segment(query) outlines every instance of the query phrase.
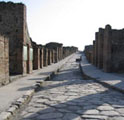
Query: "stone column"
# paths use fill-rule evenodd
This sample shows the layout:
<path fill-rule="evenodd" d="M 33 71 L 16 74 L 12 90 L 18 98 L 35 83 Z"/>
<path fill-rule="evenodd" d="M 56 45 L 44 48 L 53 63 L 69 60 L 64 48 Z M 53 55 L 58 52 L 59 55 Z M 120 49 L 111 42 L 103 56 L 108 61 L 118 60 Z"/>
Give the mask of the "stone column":
<path fill-rule="evenodd" d="M 95 65 L 95 57 L 96 59 L 95 50 L 95 39 L 93 42 L 93 65 Z"/>
<path fill-rule="evenodd" d="M 44 48 L 44 63 L 43 61 L 44 66 L 47 66 L 48 64 L 48 49 L 46 48 Z"/>
<path fill-rule="evenodd" d="M 52 62 L 52 56 L 50 48 L 48 51 L 48 64 L 49 66 Z"/>
<path fill-rule="evenodd" d="M 111 72 L 111 26 L 110 25 L 106 25 L 104 35 L 104 39 L 103 52 L 103 70 L 106 72 Z"/>
<path fill-rule="evenodd" d="M 58 51 L 58 47 L 56 47 L 55 52 L 55 63 L 59 62 L 58 61 L 58 55 L 59 55 Z"/>
<path fill-rule="evenodd" d="M 40 69 L 40 49 L 36 43 L 33 43 L 33 68 L 34 70 L 39 69 Z"/>
<path fill-rule="evenodd" d="M 40 68 L 43 68 L 43 56 L 44 58 L 43 48 L 40 48 Z"/>
<path fill-rule="evenodd" d="M 55 61 L 55 52 L 52 48 L 52 63 L 56 62 Z"/>
<path fill-rule="evenodd" d="M 27 56 L 28 59 L 27 60 L 27 73 L 30 73 L 28 74 L 32 73 L 33 67 L 33 49 L 28 43 L 27 48 L 27 53 L 28 51 Z"/>
<path fill-rule="evenodd" d="M 95 61 L 95 65 L 97 68 L 98 64 L 98 32 L 96 32 L 95 35 L 95 41 L 96 39 L 95 48 L 95 54 L 96 56 Z"/>
<path fill-rule="evenodd" d="M 3 85 L 9 83 L 9 51 L 8 38 L 4 37 L 5 36 L 0 35 L 0 85 Z"/>
<path fill-rule="evenodd" d="M 101 69 L 103 68 L 103 49 L 104 35 L 104 29 L 100 28 L 99 30 L 98 37 L 98 68 Z"/>

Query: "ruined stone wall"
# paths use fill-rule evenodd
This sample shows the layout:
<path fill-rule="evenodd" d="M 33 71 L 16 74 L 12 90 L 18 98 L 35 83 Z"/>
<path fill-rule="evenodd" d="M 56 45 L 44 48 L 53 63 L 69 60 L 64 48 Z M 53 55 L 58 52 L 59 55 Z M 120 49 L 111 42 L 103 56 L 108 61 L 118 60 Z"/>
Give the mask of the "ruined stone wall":
<path fill-rule="evenodd" d="M 9 68 L 10 74 L 21 74 L 30 73 L 30 72 L 32 68 L 30 64 L 32 64 L 30 60 L 28 60 L 29 56 L 30 56 L 28 52 L 30 52 L 27 50 L 30 50 L 31 46 L 30 37 L 29 37 L 27 25 L 26 20 L 26 6 L 24 4 L 18 3 L 17 4 L 10 2 L 6 3 L 4 2 L 0 2 L 0 33 L 2 33 L 6 35 L 9 39 L 9 64 L 10 64 Z M 24 56 L 24 51 L 27 52 Z"/>
<path fill-rule="evenodd" d="M 124 72 L 124 29 L 119 30 L 113 29 L 112 29 L 110 25 L 106 25 L 105 29 L 100 28 L 98 32 L 96 32 L 95 41 L 93 43 L 93 64 L 97 67 L 104 70 L 106 72 Z M 90 48 L 89 50 L 86 46 L 85 48 L 85 53 L 88 60 L 89 62 L 90 60 L 90 56 L 92 56 L 88 53 L 91 53 Z"/>
<path fill-rule="evenodd" d="M 111 65 L 113 73 L 114 72 L 118 72 L 116 71 L 120 72 L 124 72 L 124 29 L 120 30 L 112 30 L 112 34 L 111 37 L 112 35 L 111 46 L 111 59 L 112 65 Z"/>
<path fill-rule="evenodd" d="M 74 53 L 79 49 L 75 47 L 63 47 L 63 56 L 62 54 L 63 58 L 64 58 Z"/>
<path fill-rule="evenodd" d="M 88 45 L 90 46 L 85 46 L 85 52 L 84 50 L 87 60 L 91 63 L 93 63 L 93 45 Z"/>
<path fill-rule="evenodd" d="M 55 52 L 55 56 L 54 54 L 55 60 L 56 63 L 63 58 L 62 54 L 63 56 L 63 51 L 62 44 L 53 42 L 49 42 L 51 43 L 46 44 L 46 47 L 49 49 L 53 49 Z"/>
<path fill-rule="evenodd" d="M 13 75 L 22 74 L 32 73 L 33 68 L 34 70 L 42 68 L 45 66 L 52 64 L 50 63 L 55 63 L 64 58 L 63 55 L 66 56 L 67 56 L 73 53 L 76 50 L 72 48 L 74 47 L 70 47 L 65 50 L 65 54 L 63 51 L 63 44 L 59 43 L 52 42 L 45 45 L 46 46 L 38 45 L 32 41 L 28 32 L 28 28 L 26 20 L 26 7 L 24 4 L 20 3 L 4 2 L 0 2 L 0 49 L 0 86 L 9 82 L 9 75 Z"/>
<path fill-rule="evenodd" d="M 9 42 L 8 38 L 2 35 L 0 35 L 0 85 L 3 85 L 8 83 L 9 81 L 9 47 L 8 42 Z"/>

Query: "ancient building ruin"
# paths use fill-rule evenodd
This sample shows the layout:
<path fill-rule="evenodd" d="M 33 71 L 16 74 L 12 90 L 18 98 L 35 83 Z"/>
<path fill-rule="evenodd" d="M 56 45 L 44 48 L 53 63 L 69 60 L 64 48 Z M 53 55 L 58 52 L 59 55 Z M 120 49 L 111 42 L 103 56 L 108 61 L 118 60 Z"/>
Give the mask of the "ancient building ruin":
<path fill-rule="evenodd" d="M 52 42 L 47 44 L 43 46 L 41 44 L 39 45 L 30 38 L 26 21 L 26 7 L 25 5 L 21 3 L 5 2 L 0 2 L 0 49 L 0 85 L 2 85 L 6 84 L 10 81 L 9 78 L 12 75 L 24 75 L 28 73 L 32 73 L 32 70 L 35 70 L 40 69 L 51 64 L 51 63 L 55 63 L 64 58 L 63 49 L 63 44 L 57 43 Z M 70 48 L 66 50 L 67 54 L 67 55 L 71 55 L 76 49 L 73 52 Z"/>
<path fill-rule="evenodd" d="M 49 49 L 51 49 L 55 51 L 54 54 L 55 59 L 54 57 L 55 61 L 56 62 L 57 62 L 63 58 L 63 46 L 62 48 L 63 44 L 52 42 L 51 42 L 47 44 L 46 43 L 46 47 Z"/>
<path fill-rule="evenodd" d="M 93 45 L 88 45 L 90 46 L 85 46 L 85 50 L 86 58 L 90 61 L 88 62 L 93 63 Z"/>
<path fill-rule="evenodd" d="M 118 29 L 112 29 L 110 25 L 106 25 L 105 29 L 101 28 L 99 30 L 96 34 L 95 41 L 93 43 L 93 48 L 92 52 L 93 58 L 93 64 L 97 67 L 104 70 L 106 72 L 124 72 L 124 53 L 123 55 L 124 51 L 124 29 L 116 30 Z M 88 55 L 90 51 L 86 53 L 86 57 Z M 89 57 L 88 60 L 90 61 Z M 86 49 L 85 50 L 86 52 Z"/>
<path fill-rule="evenodd" d="M 0 2 L 0 33 L 2 33 L 6 35 L 9 39 L 9 68 L 10 74 L 22 74 L 31 73 L 32 69 L 32 49 L 33 51 L 31 44 L 30 37 L 29 37 L 27 25 L 26 20 L 26 7 L 24 4 L 18 3 L 6 2 L 8 3 L 2 2 Z"/>

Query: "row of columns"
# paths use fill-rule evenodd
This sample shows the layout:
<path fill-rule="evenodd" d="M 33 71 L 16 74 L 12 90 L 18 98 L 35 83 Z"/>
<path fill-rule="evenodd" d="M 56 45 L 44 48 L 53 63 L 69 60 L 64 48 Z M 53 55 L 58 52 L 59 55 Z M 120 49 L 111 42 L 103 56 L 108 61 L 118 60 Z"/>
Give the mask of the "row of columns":
<path fill-rule="evenodd" d="M 33 70 L 37 70 L 52 64 L 52 63 L 56 63 L 68 56 L 72 54 L 77 51 L 77 48 L 75 47 L 63 47 L 62 44 L 56 43 L 49 43 L 43 46 L 41 45 L 36 44 L 35 42 L 30 39 L 30 46 L 28 43 L 26 47 L 26 45 L 22 44 L 22 49 L 23 47 L 22 53 L 19 53 L 23 55 L 23 58 L 21 62 L 19 63 L 23 64 L 23 67 L 19 69 L 15 69 L 17 70 L 16 73 L 18 73 L 23 74 L 23 75 L 32 73 Z M 9 82 L 9 73 L 11 76 L 10 72 L 9 71 L 9 67 L 11 67 L 11 64 L 9 62 L 9 57 L 10 59 L 9 52 L 9 39 L 4 37 L 5 36 L 0 36 L 0 52 L 1 50 L 0 57 L 0 85 L 1 85 L 5 84 Z M 19 74 L 15 74 L 15 71 L 13 75 L 17 75 Z M 17 65 L 18 65 L 20 66 L 21 65 L 17 63 Z M 22 73 L 19 72 L 22 70 Z M 11 73 L 13 72 L 12 70 Z M 16 52 L 16 49 L 15 50 Z"/>

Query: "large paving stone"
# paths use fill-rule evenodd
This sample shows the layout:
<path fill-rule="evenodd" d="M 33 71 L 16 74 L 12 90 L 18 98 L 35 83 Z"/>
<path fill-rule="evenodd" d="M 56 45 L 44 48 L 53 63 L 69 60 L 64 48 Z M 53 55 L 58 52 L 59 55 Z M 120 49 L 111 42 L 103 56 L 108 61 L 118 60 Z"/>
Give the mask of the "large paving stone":
<path fill-rule="evenodd" d="M 92 110 L 88 110 L 82 114 L 91 114 L 89 115 L 99 114 L 99 111 L 94 109 Z"/>
<path fill-rule="evenodd" d="M 101 111 L 100 113 L 101 115 L 110 116 L 115 116 L 119 115 L 119 113 L 115 111 L 110 111 L 112 110 L 108 111 Z"/>
<path fill-rule="evenodd" d="M 114 108 L 110 106 L 106 105 L 102 106 L 100 106 L 96 109 L 101 110 L 113 110 Z"/>
<path fill-rule="evenodd" d="M 43 119 L 44 120 L 49 119 L 53 119 L 56 118 L 54 119 L 60 118 L 64 115 L 63 114 L 58 112 L 54 112 L 52 113 L 53 112 L 44 114 L 38 116 L 37 118 L 42 120 Z"/>

